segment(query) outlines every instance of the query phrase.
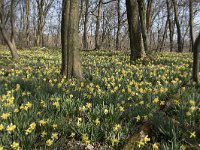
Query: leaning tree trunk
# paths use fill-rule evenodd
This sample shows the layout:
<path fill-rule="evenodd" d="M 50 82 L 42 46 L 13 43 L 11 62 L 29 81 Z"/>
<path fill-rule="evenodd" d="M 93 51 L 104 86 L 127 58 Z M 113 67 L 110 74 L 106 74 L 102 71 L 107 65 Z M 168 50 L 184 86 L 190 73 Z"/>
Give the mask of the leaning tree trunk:
<path fill-rule="evenodd" d="M 78 32 L 79 6 L 79 0 L 63 0 L 62 21 L 61 30 L 61 34 L 62 54 L 62 63 L 61 74 L 66 76 L 68 78 L 66 79 L 71 79 L 74 77 L 81 79 L 83 78 L 82 76 L 82 72 L 81 67 L 79 50 L 78 45 L 78 40 L 77 42 L 78 36 Z"/>
<path fill-rule="evenodd" d="M 153 7 L 153 0 L 148 0 L 146 14 L 146 23 L 147 35 L 149 32 L 149 30 L 151 26 L 152 17 Z"/>
<path fill-rule="evenodd" d="M 19 55 L 18 55 L 15 43 L 15 0 L 12 0 L 11 3 L 10 8 L 11 12 L 10 17 L 11 31 L 11 35 L 10 39 L 7 35 L 9 34 L 6 31 L 5 26 L 6 26 L 5 22 L 6 22 L 5 20 L 7 16 L 5 16 L 4 7 L 4 0 L 1 0 L 0 3 L 0 9 L 1 7 L 0 14 L 0 31 L 4 40 L 8 46 L 9 48 L 13 59 L 15 59 L 19 58 Z"/>
<path fill-rule="evenodd" d="M 199 58 L 200 44 L 200 33 L 195 41 L 194 45 L 193 60 L 193 81 L 198 82 L 199 76 Z"/>
<path fill-rule="evenodd" d="M 128 19 L 129 31 L 130 43 L 131 53 L 130 58 L 131 64 L 134 61 L 143 57 L 145 57 L 145 53 L 143 48 L 142 37 L 140 30 L 139 18 L 137 2 L 136 0 L 126 0 L 127 15 Z"/>
<path fill-rule="evenodd" d="M 11 43 L 11 41 L 7 36 L 7 34 L 4 28 L 2 27 L 0 27 L 0 30 L 2 34 L 2 36 L 4 40 L 8 46 L 9 48 L 13 59 L 18 59 L 19 57 L 18 52 L 17 54 L 17 50 L 15 44 L 14 45 L 12 41 Z"/>

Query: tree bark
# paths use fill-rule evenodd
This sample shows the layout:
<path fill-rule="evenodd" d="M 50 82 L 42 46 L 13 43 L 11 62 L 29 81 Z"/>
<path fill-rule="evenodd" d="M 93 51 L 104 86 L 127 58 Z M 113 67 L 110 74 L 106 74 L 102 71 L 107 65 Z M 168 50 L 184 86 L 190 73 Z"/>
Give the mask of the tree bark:
<path fill-rule="evenodd" d="M 169 20 L 167 20 L 165 26 L 164 32 L 161 42 L 160 48 L 160 52 L 162 52 L 164 44 L 166 38 L 167 30 L 167 25 Z"/>
<path fill-rule="evenodd" d="M 146 23 L 147 35 L 149 32 L 149 30 L 151 26 L 151 22 L 153 7 L 153 0 L 148 0 L 147 6 L 146 17 Z"/>
<path fill-rule="evenodd" d="M 194 45 L 193 60 L 193 80 L 194 82 L 198 82 L 199 76 L 199 58 L 200 44 L 200 33 L 195 41 Z"/>
<path fill-rule="evenodd" d="M 137 0 L 138 4 L 139 12 L 141 28 L 143 41 L 144 47 L 145 52 L 149 51 L 148 50 L 147 37 L 146 20 L 146 11 L 145 7 L 144 0 Z"/>
<path fill-rule="evenodd" d="M 178 12 L 177 1 L 176 0 L 172 0 L 174 8 L 175 21 L 177 29 L 177 34 L 178 48 L 178 52 L 183 52 L 183 44 L 182 41 L 183 43 L 182 39 L 181 30 L 179 21 L 178 16 Z"/>
<path fill-rule="evenodd" d="M 82 72 L 80 60 L 80 56 L 78 46 L 78 40 L 77 42 L 78 36 L 79 8 L 79 0 L 63 0 L 62 18 L 61 33 L 62 53 L 62 63 L 61 74 L 66 76 L 68 78 L 66 79 L 71 79 L 74 77 L 81 79 L 83 78 L 82 76 Z"/>
<path fill-rule="evenodd" d="M 30 0 L 25 0 L 26 11 L 25 16 L 25 32 L 26 42 L 26 46 L 29 47 L 30 45 L 30 34 L 29 27 L 30 23 L 29 23 L 30 9 Z"/>
<path fill-rule="evenodd" d="M 190 40 L 191 50 L 193 53 L 194 49 L 194 17 L 193 4 L 193 0 L 190 0 L 189 3 L 189 8 L 190 14 L 189 12 L 190 16 L 189 22 L 190 26 L 190 34 L 191 42 Z"/>
<path fill-rule="evenodd" d="M 126 0 L 127 15 L 128 19 L 129 32 L 130 42 L 131 53 L 130 58 L 131 64 L 134 61 L 143 57 L 145 57 L 145 53 L 143 48 L 141 32 L 140 31 L 139 17 L 138 10 L 137 1 L 135 0 Z"/>
<path fill-rule="evenodd" d="M 96 24 L 95 39 L 95 49 L 98 49 L 96 50 L 100 49 L 100 32 L 99 34 L 100 30 L 100 23 L 102 15 L 102 0 L 99 0 L 98 7 L 98 13 L 96 19 Z"/>
<path fill-rule="evenodd" d="M 10 17 L 11 31 L 11 35 L 9 40 L 8 33 L 7 33 L 5 28 L 6 24 L 5 17 L 6 17 L 8 16 L 5 16 L 4 7 L 4 0 L 1 0 L 0 3 L 0 9 L 1 7 L 0 14 L 0 31 L 4 40 L 8 46 L 9 48 L 13 59 L 18 59 L 19 57 L 19 55 L 18 55 L 15 43 L 15 35 L 16 31 L 15 26 L 15 6 L 16 8 L 15 4 L 16 4 L 15 2 L 17 1 L 13 0 L 11 1 L 10 10 L 11 10 Z"/>
<path fill-rule="evenodd" d="M 169 0 L 166 0 L 167 8 L 167 17 L 169 29 L 170 45 L 170 52 L 174 51 L 173 50 L 173 31 L 172 27 L 171 14 L 171 10 Z"/>
<path fill-rule="evenodd" d="M 49 0 L 47 4 L 45 1 L 46 0 L 36 0 L 38 12 L 37 21 L 37 27 L 36 36 L 36 40 L 35 42 L 36 46 L 41 46 L 39 47 L 43 46 L 43 31 L 45 24 L 45 20 L 50 8 L 51 8 L 52 4 L 54 0 Z"/>
<path fill-rule="evenodd" d="M 88 13 L 89 7 L 89 0 L 85 0 L 85 6 L 86 8 L 85 13 L 84 26 L 83 41 L 83 49 L 88 49 L 87 36 L 87 31 L 88 19 L 89 11 Z"/>
<path fill-rule="evenodd" d="M 152 49 L 151 48 L 151 34 L 150 36 L 151 32 L 152 31 L 150 31 L 152 26 L 152 22 L 153 8 L 153 4 L 154 0 L 148 0 L 147 4 L 146 17 L 146 26 L 147 34 L 147 38 L 148 48 L 149 46 L 148 50 Z"/>
<path fill-rule="evenodd" d="M 37 4 L 38 12 L 37 27 L 36 36 L 36 44 L 35 42 L 36 46 L 40 46 L 41 48 L 42 44 L 42 36 L 43 30 L 42 26 L 43 28 L 43 23 L 44 19 L 43 14 L 44 0 L 36 0 Z"/>
<path fill-rule="evenodd" d="M 116 50 L 117 50 L 121 49 L 120 44 L 120 39 L 121 25 L 121 9 L 120 4 L 121 0 L 117 0 L 117 12 L 118 16 L 117 14 L 118 18 L 117 28 L 116 41 Z"/>

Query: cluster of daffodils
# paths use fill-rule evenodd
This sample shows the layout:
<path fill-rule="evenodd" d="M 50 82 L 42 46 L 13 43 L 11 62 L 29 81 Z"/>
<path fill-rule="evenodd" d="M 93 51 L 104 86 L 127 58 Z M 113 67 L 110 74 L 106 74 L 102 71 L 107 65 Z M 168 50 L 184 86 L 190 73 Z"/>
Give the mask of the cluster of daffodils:
<path fill-rule="evenodd" d="M 84 67 L 84 73 L 85 81 L 80 81 L 73 79 L 68 81 L 66 77 L 60 76 L 61 55 L 60 51 L 47 51 L 37 50 L 37 54 L 27 50 L 20 50 L 21 57 L 16 65 L 9 57 L 8 51 L 2 50 L 0 55 L 5 56 L 0 62 L 0 149 L 11 149 L 15 150 L 22 149 L 57 149 L 67 143 L 60 143 L 60 141 L 78 141 L 84 143 L 84 145 L 99 143 L 103 146 L 114 148 L 125 145 L 130 137 L 140 124 L 147 122 L 151 122 L 153 127 L 153 133 L 144 133 L 136 142 L 137 148 L 146 148 L 151 147 L 155 150 L 161 149 L 164 147 L 170 149 L 170 145 L 178 143 L 180 149 L 185 139 L 191 142 L 190 145 L 198 141 L 199 134 L 198 130 L 200 122 L 200 113 L 198 88 L 192 88 L 196 85 L 190 82 L 192 70 L 191 69 L 192 59 L 191 54 L 163 53 L 155 54 L 155 59 L 143 60 L 138 60 L 135 64 L 129 65 L 129 56 L 122 53 L 101 51 L 82 53 L 82 63 Z M 173 132 L 175 128 L 179 128 L 181 134 Z M 167 122 L 166 124 L 165 119 L 172 120 L 173 126 Z M 155 120 L 161 114 L 163 118 Z M 158 139 L 157 135 L 161 135 L 162 139 Z M 166 128 L 169 126 L 174 128 Z"/>

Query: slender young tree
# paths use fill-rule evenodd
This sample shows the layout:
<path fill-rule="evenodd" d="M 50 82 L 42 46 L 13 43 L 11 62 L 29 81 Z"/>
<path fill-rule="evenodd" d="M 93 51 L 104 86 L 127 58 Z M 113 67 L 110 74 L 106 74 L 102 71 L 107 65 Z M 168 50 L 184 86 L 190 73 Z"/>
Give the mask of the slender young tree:
<path fill-rule="evenodd" d="M 82 71 L 81 67 L 79 50 L 78 45 L 78 40 L 77 42 L 78 37 L 78 33 L 79 11 L 79 0 L 63 0 L 62 6 L 62 15 L 61 30 L 61 34 L 62 54 L 62 61 L 61 74 L 67 77 L 67 79 L 71 79 L 74 77 L 81 79 L 83 78 L 82 75 Z"/>

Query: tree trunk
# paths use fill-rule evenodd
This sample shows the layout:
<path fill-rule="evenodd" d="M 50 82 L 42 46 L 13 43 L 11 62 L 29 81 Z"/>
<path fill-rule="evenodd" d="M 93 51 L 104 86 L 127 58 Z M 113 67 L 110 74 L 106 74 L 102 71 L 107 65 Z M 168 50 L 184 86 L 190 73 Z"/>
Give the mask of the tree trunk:
<path fill-rule="evenodd" d="M 118 18 L 117 30 L 116 39 L 116 50 L 117 50 L 121 49 L 120 44 L 120 39 L 121 25 L 121 9 L 120 4 L 121 0 L 117 0 L 117 12 L 118 16 L 117 14 Z"/>
<path fill-rule="evenodd" d="M 83 78 L 82 75 L 81 65 L 80 60 L 80 56 L 78 46 L 78 40 L 77 42 L 78 36 L 79 8 L 79 0 L 63 0 L 62 18 L 61 33 L 62 54 L 62 63 L 61 74 L 66 76 L 68 78 L 66 79 L 71 79 L 74 77 L 81 79 Z"/>
<path fill-rule="evenodd" d="M 37 4 L 38 13 L 37 20 L 37 24 L 36 39 L 36 44 L 35 42 L 36 46 L 41 47 L 42 45 L 42 36 L 43 30 L 42 28 L 43 24 L 42 26 L 43 22 L 44 18 L 43 19 L 43 14 L 44 0 L 36 0 Z"/>
<path fill-rule="evenodd" d="M 193 81 L 198 82 L 199 76 L 199 58 L 200 44 L 200 33 L 195 41 L 194 45 L 193 60 Z"/>
<path fill-rule="evenodd" d="M 146 23 L 147 37 L 147 43 L 149 48 L 148 48 L 150 51 L 151 47 L 151 34 L 150 36 L 151 32 L 150 29 L 151 31 L 152 22 L 153 8 L 153 4 L 154 0 L 148 0 L 146 14 Z"/>
<path fill-rule="evenodd" d="M 36 43 L 35 41 L 36 46 L 41 46 L 39 47 L 43 46 L 43 31 L 45 24 L 45 20 L 48 13 L 51 7 L 54 0 L 48 0 L 47 2 L 44 0 L 36 0 L 38 12 L 37 20 L 37 24 L 36 39 Z"/>
<path fill-rule="evenodd" d="M 146 23 L 147 35 L 149 32 L 149 30 L 151 26 L 151 22 L 153 7 L 153 0 L 148 0 L 147 6 L 146 17 Z"/>
<path fill-rule="evenodd" d="M 166 0 L 167 8 L 167 18 L 169 27 L 169 31 L 170 43 L 170 52 L 174 51 L 173 50 L 173 31 L 172 27 L 171 14 L 171 10 L 169 0 Z"/>
<path fill-rule="evenodd" d="M 128 19 L 129 31 L 130 42 L 131 54 L 130 58 L 131 64 L 134 61 L 143 57 L 145 57 L 145 53 L 143 47 L 142 41 L 142 37 L 140 31 L 139 17 L 138 10 L 137 1 L 135 0 L 126 0 L 127 15 Z"/>
<path fill-rule="evenodd" d="M 145 5 L 143 0 L 137 0 L 138 4 L 139 11 L 140 21 L 141 28 L 143 41 L 145 53 L 146 52 L 148 51 L 147 36 L 146 21 L 146 12 Z"/>
<path fill-rule="evenodd" d="M 102 15 L 102 0 L 99 0 L 98 9 L 98 14 L 96 18 L 96 24 L 95 39 L 95 49 L 100 49 L 100 42 L 99 44 L 100 40 L 100 33 L 99 35 L 100 29 L 100 23 Z"/>
<path fill-rule="evenodd" d="M 174 8 L 175 21 L 177 29 L 177 34 L 178 48 L 178 52 L 183 52 L 183 44 L 181 32 L 180 25 L 178 17 L 178 12 L 177 1 L 176 0 L 172 0 Z"/>
<path fill-rule="evenodd" d="M 89 7 L 89 0 L 85 0 L 85 8 L 86 6 L 85 15 L 84 26 L 83 41 L 83 49 L 88 49 L 87 36 L 87 31 L 88 19 L 89 11 L 88 13 Z"/>
<path fill-rule="evenodd" d="M 193 0 L 190 0 L 189 3 L 190 17 L 189 21 L 190 27 L 190 34 L 191 42 L 190 40 L 191 50 L 193 53 L 194 49 L 194 17 L 193 4 Z"/>
<path fill-rule="evenodd" d="M 16 34 L 15 27 L 15 6 L 16 8 L 15 3 L 17 1 L 13 0 L 11 1 L 10 10 L 11 10 L 10 19 L 11 29 L 11 33 L 10 40 L 7 35 L 9 34 L 6 32 L 5 25 L 6 27 L 5 22 L 5 17 L 8 17 L 3 15 L 5 15 L 4 8 L 4 0 L 1 0 L 0 3 L 0 9 L 1 7 L 0 14 L 0 31 L 2 34 L 2 36 L 4 40 L 8 46 L 9 48 L 13 59 L 15 59 L 19 58 L 19 55 L 18 55 L 15 43 L 15 32 Z"/>
<path fill-rule="evenodd" d="M 30 22 L 29 24 L 30 9 L 30 0 L 25 0 L 26 11 L 25 16 L 25 32 L 26 42 L 26 46 L 29 47 L 30 45 L 30 35 L 29 26 Z"/>
<path fill-rule="evenodd" d="M 4 28 L 0 27 L 0 30 L 2 34 L 2 36 L 4 40 L 8 46 L 10 50 L 12 58 L 14 59 L 18 59 L 19 57 L 18 52 L 17 54 L 17 50 L 15 44 L 12 43 L 10 39 L 9 41 L 9 37 L 8 39 L 7 34 Z"/>
<path fill-rule="evenodd" d="M 15 0 L 11 0 L 11 14 L 10 18 L 11 28 L 11 41 L 14 47 L 16 47 L 15 44 L 16 30 L 16 26 L 15 28 L 16 24 L 16 17 L 15 13 L 16 1 Z"/>
<path fill-rule="evenodd" d="M 167 20 L 165 26 L 164 33 L 162 39 L 160 48 L 160 52 L 162 52 L 165 40 L 167 32 L 167 25 L 169 20 Z"/>

